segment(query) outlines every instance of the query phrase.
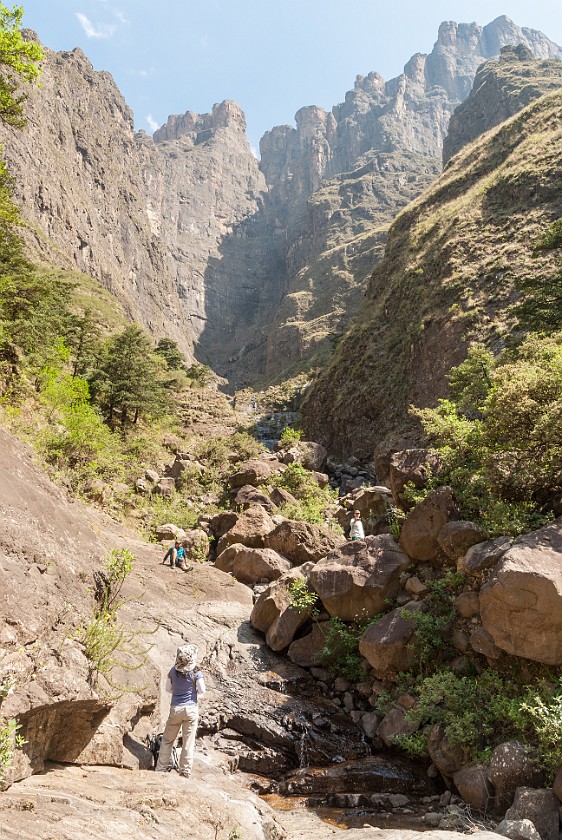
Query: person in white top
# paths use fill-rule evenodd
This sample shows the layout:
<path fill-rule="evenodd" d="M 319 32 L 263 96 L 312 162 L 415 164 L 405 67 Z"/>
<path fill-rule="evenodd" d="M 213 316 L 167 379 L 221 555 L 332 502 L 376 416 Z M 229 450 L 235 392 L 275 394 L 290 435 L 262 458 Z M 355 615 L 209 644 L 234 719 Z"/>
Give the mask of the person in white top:
<path fill-rule="evenodd" d="M 361 518 L 361 512 L 358 510 L 354 510 L 353 515 L 350 522 L 350 533 L 349 535 L 351 540 L 359 540 L 365 538 L 365 534 L 363 524 Z"/>
<path fill-rule="evenodd" d="M 182 748 L 179 760 L 179 774 L 187 778 L 191 776 L 198 719 L 198 699 L 204 695 L 206 691 L 203 675 L 196 665 L 198 648 L 194 645 L 187 645 L 178 648 L 175 663 L 168 673 L 166 685 L 166 691 L 172 695 L 170 711 L 162 739 L 156 770 L 166 771 L 171 769 L 171 753 L 178 734 L 182 729 Z"/>

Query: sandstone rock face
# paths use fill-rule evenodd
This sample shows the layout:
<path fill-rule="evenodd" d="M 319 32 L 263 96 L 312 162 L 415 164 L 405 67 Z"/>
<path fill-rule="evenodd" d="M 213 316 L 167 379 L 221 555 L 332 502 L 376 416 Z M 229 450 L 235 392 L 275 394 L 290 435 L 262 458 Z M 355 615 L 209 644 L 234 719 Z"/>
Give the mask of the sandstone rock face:
<path fill-rule="evenodd" d="M 333 549 L 344 542 L 344 538 L 337 535 L 327 527 L 315 525 L 301 521 L 285 520 L 268 533 L 265 539 L 265 546 L 273 549 L 290 560 L 293 564 L 301 564 L 311 561 L 316 563 Z"/>
<path fill-rule="evenodd" d="M 383 610 L 386 599 L 395 595 L 399 587 L 400 574 L 409 564 L 409 559 L 390 535 L 368 536 L 363 540 L 351 541 L 332 551 L 323 559 L 318 562 L 311 573 L 311 583 L 328 612 L 346 621 L 361 620 L 372 617 Z"/>
<path fill-rule="evenodd" d="M 442 142 L 452 110 L 466 97 L 478 65 L 508 43 L 524 43 L 542 58 L 558 56 L 558 48 L 539 33 L 518 28 L 503 17 L 486 27 L 451 24 L 443 26 L 430 56 L 414 55 L 398 78 L 385 82 L 376 72 L 356 79 L 354 87 L 330 113 L 312 105 L 298 110 L 295 127 L 275 127 L 262 138 L 259 165 L 245 137 L 245 117 L 234 101 L 215 104 L 211 113 L 174 116 L 151 138 L 142 132 L 134 134 L 131 114 L 108 73 L 96 73 L 80 50 L 55 54 L 47 50 L 41 90 L 33 92 L 29 104 L 30 126 L 22 133 L 3 128 L 1 137 L 9 164 L 16 177 L 17 196 L 37 233 L 27 231 L 35 253 L 56 264 L 90 273 L 117 295 L 127 314 L 143 323 L 155 336 L 172 336 L 190 356 L 195 340 L 214 366 L 240 384 L 274 373 L 325 344 L 330 334 L 343 331 L 359 302 L 369 276 L 384 247 L 385 229 L 398 210 L 425 189 L 438 172 Z"/>
<path fill-rule="evenodd" d="M 468 97 L 452 114 L 443 146 L 443 160 L 444 164 L 464 146 L 472 140 L 511 117 L 532 101 L 562 84 L 562 68 L 560 62 L 547 57 L 537 62 L 531 49 L 520 42 L 513 42 L 513 46 L 502 47 L 499 58 L 487 62 L 478 69 L 474 81 L 474 85 Z"/>
<path fill-rule="evenodd" d="M 550 525 L 517 540 L 503 556 L 490 579 L 480 590 L 480 604 L 483 625 L 500 650 L 547 664 L 562 664 L 562 520 L 558 519 Z"/>
<path fill-rule="evenodd" d="M 409 513 L 403 524 L 400 535 L 400 544 L 403 549 L 412 559 L 420 561 L 429 561 L 436 558 L 440 550 L 440 546 L 438 538 L 443 526 L 458 515 L 458 509 L 450 487 L 442 487 L 433 491 Z"/>

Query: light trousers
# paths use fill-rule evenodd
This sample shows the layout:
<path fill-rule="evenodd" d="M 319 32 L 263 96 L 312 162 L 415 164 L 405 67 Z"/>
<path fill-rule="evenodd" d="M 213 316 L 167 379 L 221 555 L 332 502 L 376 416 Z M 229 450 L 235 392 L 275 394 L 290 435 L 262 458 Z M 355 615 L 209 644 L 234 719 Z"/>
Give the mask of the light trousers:
<path fill-rule="evenodd" d="M 198 719 L 198 708 L 195 704 L 190 706 L 172 706 L 164 731 L 156 769 L 157 771 L 169 769 L 172 749 L 181 729 L 183 743 L 179 760 L 179 771 L 187 775 L 191 774 L 192 769 Z"/>

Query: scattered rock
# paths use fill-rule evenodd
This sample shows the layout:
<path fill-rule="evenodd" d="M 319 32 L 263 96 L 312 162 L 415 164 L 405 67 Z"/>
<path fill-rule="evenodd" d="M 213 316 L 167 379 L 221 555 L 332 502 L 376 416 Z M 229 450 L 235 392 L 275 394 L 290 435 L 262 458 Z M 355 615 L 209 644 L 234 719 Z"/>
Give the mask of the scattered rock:
<path fill-rule="evenodd" d="M 437 537 L 437 541 L 442 549 L 449 558 L 457 563 L 463 558 L 470 547 L 474 545 L 482 542 L 486 535 L 484 531 L 478 526 L 472 522 L 466 521 L 452 521 L 445 524 L 441 529 Z"/>
<path fill-rule="evenodd" d="M 432 561 L 439 555 L 440 547 L 438 540 L 438 536 L 444 525 L 458 514 L 458 508 L 454 499 L 452 490 L 448 487 L 441 487 L 432 492 L 408 514 L 402 526 L 399 543 L 411 559 L 422 561 Z"/>
<path fill-rule="evenodd" d="M 509 548 L 512 542 L 510 538 L 506 536 L 502 536 L 492 540 L 478 543 L 469 548 L 464 558 L 461 558 L 457 565 L 458 570 L 469 575 L 476 575 L 490 568 L 493 568 Z"/>
<path fill-rule="evenodd" d="M 376 676 L 385 677 L 400 671 L 407 671 L 412 665 L 415 660 L 416 655 L 411 642 L 414 635 L 414 624 L 402 615 L 404 608 L 400 608 L 391 611 L 377 622 L 369 626 L 360 638 L 359 647 L 361 655 L 365 657 L 373 669 Z M 413 602 L 407 606 L 409 610 L 414 611 L 421 608 L 420 602 Z"/>
<path fill-rule="evenodd" d="M 260 505 L 270 512 L 273 508 L 273 504 L 270 498 L 264 493 L 253 486 L 248 484 L 239 488 L 234 499 L 234 503 L 237 508 L 247 509 L 253 505 Z"/>
<path fill-rule="evenodd" d="M 427 449 L 406 449 L 392 453 L 390 458 L 389 467 L 389 480 L 393 501 L 404 508 L 404 502 L 401 498 L 401 494 L 406 484 L 412 482 L 417 489 L 424 486 L 431 476 L 437 473 L 439 469 L 439 459 L 436 453 Z"/>
<path fill-rule="evenodd" d="M 336 534 L 326 526 L 320 526 L 301 521 L 284 520 L 265 536 L 265 546 L 273 549 L 296 564 L 302 564 L 310 561 L 315 563 L 325 556 L 333 549 L 344 542 L 344 538 Z"/>
<path fill-rule="evenodd" d="M 506 812 L 505 819 L 511 821 L 530 820 L 540 835 L 541 840 L 558 840 L 559 824 L 559 801 L 551 789 L 534 789 L 527 787 L 517 787 L 513 804 Z"/>
<path fill-rule="evenodd" d="M 267 589 L 259 598 L 253 608 L 250 618 L 252 626 L 266 634 L 266 642 L 271 649 L 277 651 L 282 650 L 290 645 L 296 633 L 306 622 L 310 617 L 312 607 L 300 611 L 292 605 L 291 585 L 297 580 L 302 579 L 307 580 L 313 565 L 309 562 L 291 570 L 270 584 Z"/>
<path fill-rule="evenodd" d="M 251 547 L 264 547 L 264 542 L 267 535 L 273 530 L 275 526 L 273 521 L 265 509 L 259 505 L 254 505 L 247 510 L 238 518 L 236 522 L 220 539 L 217 545 L 217 556 L 230 545 L 238 543 Z"/>
<path fill-rule="evenodd" d="M 321 652 L 325 645 L 329 630 L 329 626 L 327 622 L 314 622 L 312 626 L 311 632 L 299 639 L 293 641 L 289 647 L 287 654 L 290 660 L 301 667 L 313 667 L 317 665 L 321 662 Z"/>
<path fill-rule="evenodd" d="M 236 472 L 230 475 L 228 479 L 229 485 L 232 489 L 243 487 L 245 485 L 250 485 L 257 487 L 267 481 L 275 471 L 273 462 L 266 462 L 255 458 L 241 464 Z"/>
<path fill-rule="evenodd" d="M 513 804 L 517 787 L 540 787 L 544 779 L 543 774 L 532 761 L 527 748 L 521 742 L 513 740 L 499 745 L 494 751 L 490 762 L 489 779 L 494 787 L 496 794 L 496 809 L 502 813 Z"/>
<path fill-rule="evenodd" d="M 473 764 L 460 769 L 453 774 L 453 781 L 462 799 L 470 805 L 474 809 L 483 811 L 489 810 L 493 802 L 494 793 L 494 789 L 489 780 L 488 775 L 489 768 L 488 765 Z"/>
<path fill-rule="evenodd" d="M 510 838 L 510 840 L 542 840 L 541 836 L 530 819 L 512 820 L 505 819 L 497 825 L 495 830 L 497 834 Z"/>

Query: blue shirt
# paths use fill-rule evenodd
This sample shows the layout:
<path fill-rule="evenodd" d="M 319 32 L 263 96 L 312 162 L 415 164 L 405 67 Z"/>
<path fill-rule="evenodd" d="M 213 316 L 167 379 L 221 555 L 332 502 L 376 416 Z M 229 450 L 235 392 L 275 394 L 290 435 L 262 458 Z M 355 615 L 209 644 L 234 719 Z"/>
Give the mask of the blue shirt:
<path fill-rule="evenodd" d="M 199 671 L 192 672 L 193 675 L 185 675 L 178 673 L 174 666 L 168 674 L 172 687 L 172 693 L 171 706 L 197 706 L 197 694 L 196 681 L 203 679 L 203 674 Z"/>

